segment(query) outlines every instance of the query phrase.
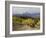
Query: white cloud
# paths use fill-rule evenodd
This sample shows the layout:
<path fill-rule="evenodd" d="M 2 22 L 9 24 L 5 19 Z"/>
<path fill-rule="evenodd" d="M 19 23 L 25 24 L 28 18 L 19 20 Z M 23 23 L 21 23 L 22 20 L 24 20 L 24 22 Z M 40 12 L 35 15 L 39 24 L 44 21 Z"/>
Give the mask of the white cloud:
<path fill-rule="evenodd" d="M 14 11 L 11 13 L 16 14 L 22 14 L 26 12 L 33 13 L 39 13 L 40 12 L 40 8 L 32 7 L 13 7 L 12 11 Z"/>

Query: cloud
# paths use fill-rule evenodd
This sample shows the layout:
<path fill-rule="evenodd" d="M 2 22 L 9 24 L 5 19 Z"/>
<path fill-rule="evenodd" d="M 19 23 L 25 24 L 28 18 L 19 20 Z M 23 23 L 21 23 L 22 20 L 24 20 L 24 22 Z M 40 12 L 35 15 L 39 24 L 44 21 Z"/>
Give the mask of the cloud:
<path fill-rule="evenodd" d="M 22 14 L 26 12 L 33 13 L 40 13 L 40 8 L 30 7 L 13 7 L 12 10 L 12 14 Z"/>

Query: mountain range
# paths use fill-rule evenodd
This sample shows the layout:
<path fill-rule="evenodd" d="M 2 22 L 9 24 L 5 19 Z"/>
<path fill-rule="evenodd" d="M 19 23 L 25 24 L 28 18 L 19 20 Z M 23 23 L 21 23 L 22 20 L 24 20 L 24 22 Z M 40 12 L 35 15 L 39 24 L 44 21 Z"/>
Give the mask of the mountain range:
<path fill-rule="evenodd" d="M 27 13 L 19 14 L 15 14 L 12 16 L 21 17 L 31 17 L 35 18 L 40 17 L 40 13 L 31 13 L 25 12 Z"/>

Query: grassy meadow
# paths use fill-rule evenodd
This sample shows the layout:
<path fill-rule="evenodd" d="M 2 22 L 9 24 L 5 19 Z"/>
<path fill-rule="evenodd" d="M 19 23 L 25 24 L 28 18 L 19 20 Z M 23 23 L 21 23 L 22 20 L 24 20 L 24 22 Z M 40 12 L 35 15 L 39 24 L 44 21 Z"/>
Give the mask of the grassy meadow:
<path fill-rule="evenodd" d="M 17 31 L 26 30 L 36 30 L 40 29 L 40 18 L 26 18 L 20 17 L 12 16 L 12 21 L 13 27 L 13 31 Z"/>

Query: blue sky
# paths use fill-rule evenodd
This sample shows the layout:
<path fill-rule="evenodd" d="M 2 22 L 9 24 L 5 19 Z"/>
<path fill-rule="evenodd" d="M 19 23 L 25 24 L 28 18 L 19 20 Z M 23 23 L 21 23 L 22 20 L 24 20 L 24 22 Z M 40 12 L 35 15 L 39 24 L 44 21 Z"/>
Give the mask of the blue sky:
<path fill-rule="evenodd" d="M 31 13 L 40 13 L 40 8 L 32 7 L 12 7 L 12 14 L 22 14 L 26 12 Z"/>

